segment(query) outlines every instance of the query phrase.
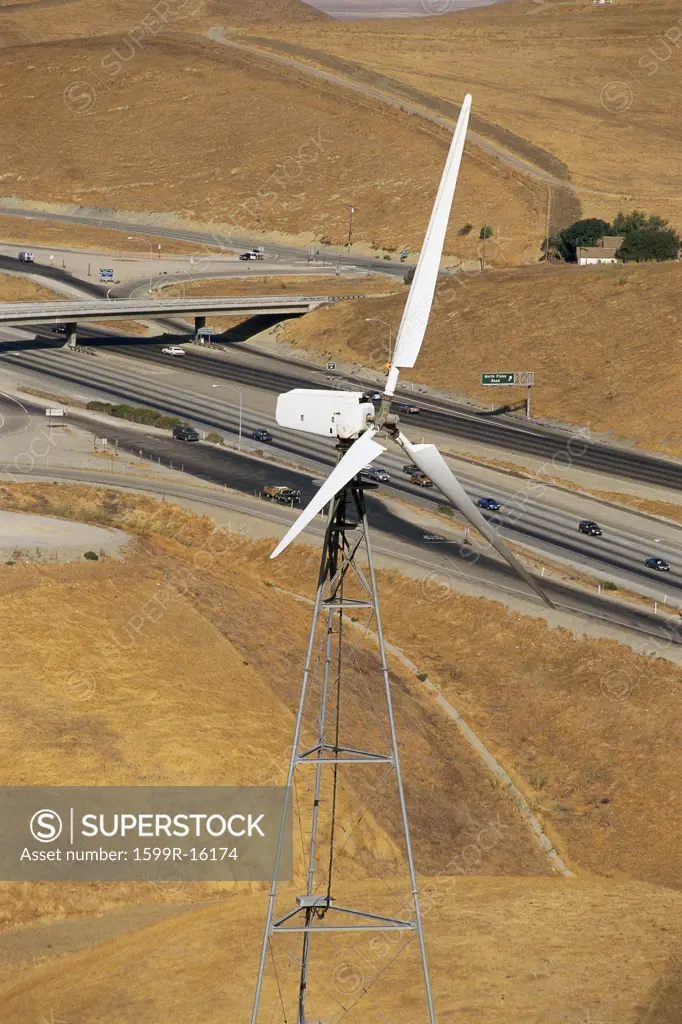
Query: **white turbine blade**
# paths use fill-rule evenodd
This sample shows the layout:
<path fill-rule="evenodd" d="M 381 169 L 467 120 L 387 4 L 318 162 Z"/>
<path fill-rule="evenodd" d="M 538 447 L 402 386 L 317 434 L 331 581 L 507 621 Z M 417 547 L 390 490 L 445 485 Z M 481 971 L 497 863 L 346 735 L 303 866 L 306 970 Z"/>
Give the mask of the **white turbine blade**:
<path fill-rule="evenodd" d="M 443 248 L 464 147 L 471 105 L 471 97 L 468 93 L 463 103 L 427 231 L 397 336 L 392 363 L 395 368 L 414 366 L 421 347 L 428 322 L 438 277 Z"/>
<path fill-rule="evenodd" d="M 277 557 L 333 498 L 345 485 L 367 466 L 371 464 L 378 455 L 386 451 L 385 447 L 372 439 L 377 432 L 376 427 L 371 427 L 357 439 L 337 464 L 325 482 L 273 552 L 271 558 Z"/>
<path fill-rule="evenodd" d="M 401 433 L 398 441 L 415 463 L 434 483 L 459 511 L 490 543 L 549 607 L 555 607 L 535 578 L 528 572 L 482 515 L 453 473 L 436 447 L 429 444 L 412 445 Z"/>

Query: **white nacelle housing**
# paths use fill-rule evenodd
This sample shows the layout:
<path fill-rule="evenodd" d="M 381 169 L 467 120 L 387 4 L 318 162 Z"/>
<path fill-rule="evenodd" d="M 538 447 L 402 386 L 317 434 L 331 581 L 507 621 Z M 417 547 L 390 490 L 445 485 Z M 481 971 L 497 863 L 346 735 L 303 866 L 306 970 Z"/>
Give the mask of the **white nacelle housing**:
<path fill-rule="evenodd" d="M 281 426 L 322 436 L 335 437 L 346 439 L 357 437 L 367 429 L 369 419 L 375 416 L 375 406 L 370 402 L 362 402 L 363 392 L 350 392 L 329 390 L 295 389 L 279 396 L 276 409 L 276 421 Z"/>

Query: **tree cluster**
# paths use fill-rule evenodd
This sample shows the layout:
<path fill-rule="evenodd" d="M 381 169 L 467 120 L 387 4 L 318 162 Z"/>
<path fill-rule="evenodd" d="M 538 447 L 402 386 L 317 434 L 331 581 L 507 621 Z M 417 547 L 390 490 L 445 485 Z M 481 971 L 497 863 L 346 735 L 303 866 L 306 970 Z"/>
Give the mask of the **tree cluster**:
<path fill-rule="evenodd" d="M 603 236 L 624 236 L 624 241 L 615 254 L 618 259 L 624 261 L 669 260 L 678 258 L 680 247 L 680 239 L 674 229 L 668 226 L 668 221 L 657 215 L 635 210 L 630 213 L 619 212 L 612 224 L 597 217 L 579 220 L 550 238 L 548 248 L 566 262 L 577 262 L 577 248 L 594 246 Z"/>

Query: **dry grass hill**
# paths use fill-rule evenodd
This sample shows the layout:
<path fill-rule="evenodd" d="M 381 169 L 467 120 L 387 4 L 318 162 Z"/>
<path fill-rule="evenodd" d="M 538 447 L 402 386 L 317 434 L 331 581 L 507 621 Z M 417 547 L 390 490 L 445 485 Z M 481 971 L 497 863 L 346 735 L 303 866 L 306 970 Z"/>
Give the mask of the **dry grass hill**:
<path fill-rule="evenodd" d="M 658 211 L 682 229 L 681 170 L 682 136 L 675 99 L 682 85 L 682 63 L 679 59 L 679 9 L 671 0 L 656 3 L 620 0 L 612 5 L 518 0 L 432 18 L 330 23 L 324 26 L 307 25 L 252 37 L 253 43 L 390 91 L 398 83 L 398 94 L 439 113 L 445 103 L 458 104 L 467 90 L 474 94 L 474 113 L 486 123 L 476 129 L 559 176 L 569 178 L 586 214 L 611 218 L 622 204 Z M 506 236 L 513 233 L 503 214 L 495 223 Z"/>
<path fill-rule="evenodd" d="M 480 388 L 481 371 L 534 370 L 534 414 L 617 434 L 673 455 L 682 453 L 679 407 L 679 381 L 682 374 L 681 328 L 678 306 L 679 263 L 606 267 L 539 266 L 456 275 L 440 283 L 423 349 L 416 368 L 407 372 L 408 379 L 445 387 L 474 399 L 501 404 L 525 397 L 519 390 Z M 378 316 L 398 327 L 405 300 L 404 294 L 354 302 L 318 311 L 286 325 L 282 338 L 299 347 L 319 351 L 324 356 L 330 355 L 382 369 L 385 363 L 386 328 L 364 322 L 367 316 Z"/>
<path fill-rule="evenodd" d="M 673 1024 L 679 973 L 682 867 L 678 838 L 681 711 L 678 668 L 625 651 L 613 642 L 590 641 L 509 612 L 493 602 L 456 596 L 435 603 L 417 582 L 383 571 L 380 580 L 388 636 L 424 669 L 516 779 L 578 877 L 569 881 L 556 876 L 510 801 L 415 677 L 393 663 L 396 709 L 437 1003 L 443 1020 L 452 1015 L 470 1024 L 529 1024 L 594 1020 L 626 1024 Z M 4 624 L 0 781 L 15 784 L 231 784 L 279 781 L 283 775 L 310 609 L 289 595 L 311 593 L 316 555 L 303 547 L 273 565 L 266 559 L 271 545 L 228 533 L 214 534 L 209 521 L 168 504 L 91 488 L 32 484 L 1 486 L 2 507 L 119 525 L 139 536 L 121 563 L 2 566 L 0 598 Z M 0 917 L 11 941 L 0 974 L 3 1021 L 18 1024 L 43 1017 L 89 1024 L 219 1023 L 229 1003 L 232 1020 L 245 1020 L 252 991 L 265 894 L 263 886 L 190 885 L 163 892 L 147 884 L 5 884 L 0 887 Z M 386 896 L 385 882 L 360 876 L 390 871 L 395 860 L 396 809 L 371 804 L 365 827 L 345 848 L 340 867 L 344 886 L 372 902 Z M 418 991 L 409 980 L 410 953 L 373 984 L 361 1018 L 373 1024 L 417 1011 Z M 332 961 L 317 953 L 315 976 L 332 992 L 339 957 L 361 975 L 355 994 L 386 964 L 361 942 L 334 947 Z M 376 653 L 358 634 L 356 668 L 348 679 L 360 723 Z M 361 779 L 341 789 L 342 815 L 364 793 Z M 161 616 L 145 614 L 161 588 L 171 593 Z M 444 869 L 461 854 L 467 870 L 454 878 Z M 327 1015 L 332 1013 L 318 984 L 314 992 Z M 194 910 L 192 905 L 208 896 L 219 902 Z M 271 759 L 261 757 L 266 734 Z"/>
<path fill-rule="evenodd" d="M 117 41 L 125 47 L 125 38 L 140 39 L 132 44 L 140 51 L 152 37 L 169 32 L 203 31 L 215 25 L 238 27 L 275 23 L 329 22 L 327 16 L 299 0 L 218 0 L 174 0 L 150 5 L 148 9 L 141 8 L 137 0 L 111 0 L 104 9 L 93 0 L 62 0 L 56 5 L 53 0 L 34 0 L 29 4 L 0 6 L 0 45 L 115 34 L 120 36 Z"/>
<path fill-rule="evenodd" d="M 146 39 L 143 49 L 132 52 L 114 35 L 8 47 L 3 52 L 5 83 L 0 101 L 2 116 L 0 139 L 7 157 L 1 185 L 3 193 L 44 204 L 48 210 L 59 204 L 83 206 L 172 216 L 209 225 L 218 233 L 293 239 L 303 246 L 314 240 L 346 243 L 350 204 L 356 207 L 353 235 L 359 251 L 419 249 L 447 150 L 448 133 L 379 103 L 319 81 L 311 83 L 303 73 L 195 36 L 179 33 Z M 446 253 L 462 259 L 476 258 L 480 248 L 476 226 L 483 222 L 504 223 L 508 241 L 504 256 L 513 263 L 536 258 L 544 231 L 546 190 L 473 148 L 467 153 Z M 16 124 L 22 124 L 22 146 L 14 145 Z"/>

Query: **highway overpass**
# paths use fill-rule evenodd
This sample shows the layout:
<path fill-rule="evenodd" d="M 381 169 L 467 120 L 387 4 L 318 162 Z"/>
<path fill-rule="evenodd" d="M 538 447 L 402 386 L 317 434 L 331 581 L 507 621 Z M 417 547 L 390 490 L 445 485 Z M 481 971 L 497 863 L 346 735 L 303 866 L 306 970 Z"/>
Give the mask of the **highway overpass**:
<path fill-rule="evenodd" d="M 365 297 L 360 295 L 326 296 L 250 296 L 211 298 L 196 298 L 188 297 L 165 299 L 88 299 L 33 302 L 0 303 L 0 325 L 13 326 L 40 324 L 63 324 L 67 326 L 67 346 L 74 346 L 76 342 L 76 324 L 83 321 L 121 319 L 153 319 L 192 315 L 195 320 L 195 331 L 204 326 L 206 315 L 244 316 L 277 314 L 288 315 L 302 315 L 314 309 L 343 299 Z"/>

